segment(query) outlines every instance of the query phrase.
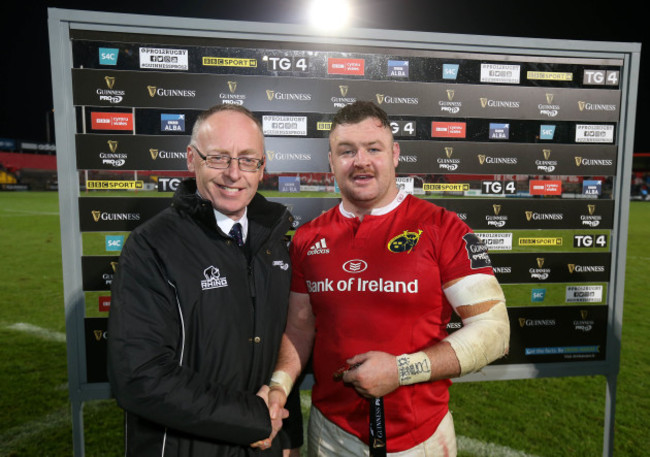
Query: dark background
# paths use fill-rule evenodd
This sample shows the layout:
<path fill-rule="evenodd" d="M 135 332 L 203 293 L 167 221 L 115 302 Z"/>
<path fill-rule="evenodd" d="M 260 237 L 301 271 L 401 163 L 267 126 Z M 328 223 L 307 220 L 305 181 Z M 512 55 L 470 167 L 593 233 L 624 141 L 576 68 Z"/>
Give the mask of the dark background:
<path fill-rule="evenodd" d="M 71 0 L 18 0 L 2 7 L 0 22 L 2 66 L 0 70 L 0 83 L 2 110 L 0 120 L 0 137 L 43 142 L 54 141 L 52 123 L 52 88 L 47 23 L 47 8 L 57 8 L 244 21 L 305 24 L 308 0 L 160 0 L 151 2 L 115 0 L 98 2 Z M 639 1 L 607 1 L 543 0 L 537 1 L 513 0 L 350 0 L 354 9 L 350 27 L 461 34 L 572 40 L 628 42 L 642 43 L 642 55 L 650 23 Z M 649 139 L 642 133 L 648 116 L 646 110 L 648 94 L 644 82 L 648 72 L 646 59 L 641 58 L 634 152 L 650 152 Z"/>

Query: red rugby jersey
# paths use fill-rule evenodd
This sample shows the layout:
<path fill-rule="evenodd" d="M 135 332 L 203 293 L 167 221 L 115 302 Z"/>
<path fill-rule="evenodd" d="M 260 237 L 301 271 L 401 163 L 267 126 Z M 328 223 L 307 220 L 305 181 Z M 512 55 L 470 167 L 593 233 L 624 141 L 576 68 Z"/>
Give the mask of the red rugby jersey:
<path fill-rule="evenodd" d="M 315 382 L 312 393 L 312 402 L 329 420 L 368 443 L 368 402 L 351 387 L 333 380 L 333 374 L 351 356 L 373 350 L 387 352 L 395 355 L 417 352 L 441 340 L 447 335 L 446 326 L 453 311 L 442 291 L 442 283 L 475 273 L 492 273 L 486 247 L 454 213 L 423 200 L 400 193 L 394 203 L 396 207 L 380 215 L 366 215 L 362 220 L 342 214 L 339 205 L 299 228 L 291 242 L 292 276 L 292 291 L 309 294 L 316 326 L 313 360 Z M 388 453 L 409 449 L 430 437 L 448 410 L 448 380 L 401 387 L 384 398 Z"/>

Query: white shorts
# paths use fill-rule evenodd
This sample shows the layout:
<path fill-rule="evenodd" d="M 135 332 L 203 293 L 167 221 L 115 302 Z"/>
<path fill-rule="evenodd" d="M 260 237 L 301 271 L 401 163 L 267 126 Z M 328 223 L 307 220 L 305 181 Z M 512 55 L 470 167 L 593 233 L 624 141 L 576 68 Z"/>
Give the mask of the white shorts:
<path fill-rule="evenodd" d="M 308 433 L 308 457 L 369 457 L 368 445 L 364 443 L 355 436 L 345 431 L 330 421 L 316 408 L 311 406 Z M 449 411 L 445 416 L 432 436 L 423 442 L 407 450 L 386 454 L 391 457 L 457 457 L 457 446 L 452 415 Z"/>

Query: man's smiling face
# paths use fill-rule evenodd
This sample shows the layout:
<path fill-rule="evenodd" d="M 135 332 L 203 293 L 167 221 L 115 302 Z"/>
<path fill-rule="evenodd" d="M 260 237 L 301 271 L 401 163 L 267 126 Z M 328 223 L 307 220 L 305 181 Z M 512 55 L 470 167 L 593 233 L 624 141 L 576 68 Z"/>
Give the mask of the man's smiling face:
<path fill-rule="evenodd" d="M 329 158 L 331 167 L 340 189 L 344 206 L 349 210 L 356 213 L 367 213 L 370 209 L 384 206 L 390 203 L 395 197 L 398 191 L 395 181 L 395 169 L 398 165 L 399 153 L 399 146 L 393 139 L 390 129 L 382 125 L 377 118 L 367 118 L 357 124 L 338 124 L 330 134 L 330 149 Z"/>
<path fill-rule="evenodd" d="M 254 196 L 263 176 L 264 164 L 257 171 L 241 171 L 236 160 L 232 160 L 229 167 L 225 169 L 209 168 L 193 147 L 189 146 L 187 150 L 187 158 L 188 170 L 195 173 L 198 191 L 204 199 L 209 200 L 217 211 L 234 219 L 239 219 Z M 226 155 L 232 158 L 248 157 L 258 159 L 264 159 L 264 144 L 263 135 L 258 125 L 244 114 L 233 111 L 221 111 L 212 115 L 203 122 L 195 139 L 196 147 L 204 156 Z"/>

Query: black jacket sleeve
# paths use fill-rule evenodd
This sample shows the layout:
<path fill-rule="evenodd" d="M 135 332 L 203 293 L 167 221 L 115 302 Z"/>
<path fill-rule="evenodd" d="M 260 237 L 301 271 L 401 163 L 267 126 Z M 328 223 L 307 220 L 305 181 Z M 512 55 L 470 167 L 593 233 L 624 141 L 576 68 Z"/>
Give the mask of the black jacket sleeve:
<path fill-rule="evenodd" d="M 162 263 L 145 237 L 138 232 L 132 232 L 123 250 L 113 282 L 108 328 L 108 371 L 111 387 L 119 405 L 127 411 L 170 428 L 205 438 L 246 445 L 269 436 L 271 432 L 269 413 L 264 401 L 253 392 L 233 390 L 226 385 L 208 381 L 200 374 L 188 368 L 183 362 L 184 328 L 174 285 L 169 282 Z"/>

